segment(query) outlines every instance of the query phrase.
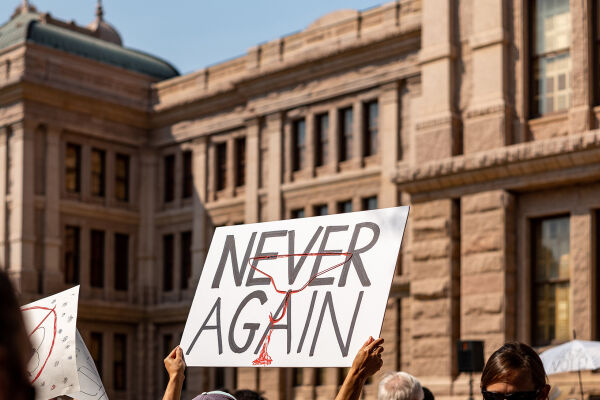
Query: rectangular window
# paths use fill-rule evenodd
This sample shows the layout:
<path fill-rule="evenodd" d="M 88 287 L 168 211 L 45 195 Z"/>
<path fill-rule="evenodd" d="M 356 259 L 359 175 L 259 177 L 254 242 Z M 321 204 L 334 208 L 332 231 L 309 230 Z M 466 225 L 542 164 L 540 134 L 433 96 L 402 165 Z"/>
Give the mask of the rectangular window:
<path fill-rule="evenodd" d="M 313 214 L 316 216 L 321 216 L 328 215 L 328 206 L 325 204 L 320 204 L 322 205 L 317 205 L 313 207 Z"/>
<path fill-rule="evenodd" d="M 171 154 L 164 157 L 163 161 L 164 163 L 164 194 L 163 198 L 165 203 L 173 201 L 175 197 L 175 155 Z"/>
<path fill-rule="evenodd" d="M 216 145 L 215 157 L 216 157 L 215 165 L 216 171 L 216 191 L 224 190 L 227 185 L 227 143 L 223 142 Z"/>
<path fill-rule="evenodd" d="M 117 154 L 115 160 L 115 198 L 120 201 L 126 202 L 129 201 L 129 196 L 130 158 L 128 155 L 121 154 Z"/>
<path fill-rule="evenodd" d="M 167 355 L 172 351 L 173 347 L 173 335 L 171 334 L 164 334 L 162 337 L 162 354 L 166 356 Z M 169 381 L 169 376 L 166 370 L 167 369 L 162 369 L 163 371 L 163 388 L 164 386 L 165 388 Z"/>
<path fill-rule="evenodd" d="M 68 193 L 79 193 L 81 189 L 81 146 L 67 142 L 66 148 L 65 161 L 65 188 Z"/>
<path fill-rule="evenodd" d="M 315 377 L 314 386 L 320 386 L 325 385 L 326 381 L 326 373 L 327 369 L 325 368 L 316 368 L 314 369 Z"/>
<path fill-rule="evenodd" d="M 102 379 L 103 371 L 103 337 L 102 333 L 98 332 L 91 332 L 90 338 L 89 349 L 90 354 L 95 364 L 99 374 Z"/>
<path fill-rule="evenodd" d="M 181 289 L 187 289 L 189 286 L 189 279 L 191 278 L 192 268 L 192 231 L 181 232 L 181 255 L 180 259 L 181 265 L 181 280 L 180 285 Z"/>
<path fill-rule="evenodd" d="M 329 150 L 329 116 L 326 112 L 326 114 L 316 115 L 315 136 L 315 166 L 321 166 L 328 164 Z"/>
<path fill-rule="evenodd" d="M 105 184 L 106 166 L 105 162 L 106 158 L 105 155 L 105 151 L 97 149 L 92 149 L 91 154 L 91 195 L 99 197 L 105 197 Z"/>
<path fill-rule="evenodd" d="M 292 122 L 292 167 L 293 171 L 297 171 L 301 170 L 305 167 L 306 149 L 306 126 L 305 119 L 299 119 Z"/>
<path fill-rule="evenodd" d="M 595 228 L 595 244 L 594 248 L 595 254 L 595 286 L 594 290 L 595 298 L 595 308 L 596 306 L 595 315 L 595 327 L 596 331 L 594 340 L 600 340 L 600 209 L 595 212 L 594 224 Z"/>
<path fill-rule="evenodd" d="M 337 203 L 338 213 L 345 213 L 352 212 L 352 200 L 348 200 L 346 201 L 342 201 Z"/>
<path fill-rule="evenodd" d="M 215 383 L 214 387 L 218 390 L 225 388 L 226 383 L 225 374 L 226 371 L 224 367 L 219 367 L 215 368 Z"/>
<path fill-rule="evenodd" d="M 532 343 L 537 346 L 542 346 L 568 340 L 571 333 L 569 321 L 570 317 L 570 300 L 569 296 L 570 284 L 570 261 L 569 216 L 549 218 L 532 220 L 532 295 Z"/>
<path fill-rule="evenodd" d="M 104 287 L 104 271 L 105 259 L 104 255 L 105 247 L 105 232 L 98 230 L 90 230 L 90 285 L 93 287 L 100 288 Z"/>
<path fill-rule="evenodd" d="M 378 150 L 378 102 L 376 101 L 365 103 L 364 108 L 364 132 L 363 136 L 364 144 L 363 148 L 364 152 L 364 156 L 369 156 L 377 154 Z"/>
<path fill-rule="evenodd" d="M 114 334 L 113 353 L 113 386 L 115 390 L 120 390 L 122 391 L 127 389 L 127 335 L 125 334 Z"/>
<path fill-rule="evenodd" d="M 129 235 L 125 234 L 116 233 L 114 237 L 115 241 L 114 248 L 114 264 L 115 290 L 126 291 L 128 290 L 129 273 Z"/>
<path fill-rule="evenodd" d="M 173 290 L 174 260 L 174 234 L 168 234 L 163 236 L 163 291 L 167 292 Z"/>
<path fill-rule="evenodd" d="M 301 368 L 292 368 L 292 386 L 297 387 L 302 386 L 303 384 L 303 369 Z"/>
<path fill-rule="evenodd" d="M 236 159 L 236 186 L 240 187 L 245 185 L 246 165 L 246 137 L 240 137 L 235 140 Z"/>
<path fill-rule="evenodd" d="M 65 284 L 79 284 L 80 266 L 80 228 L 73 226 L 66 226 L 65 229 L 64 256 L 64 264 Z"/>
<path fill-rule="evenodd" d="M 193 176 L 192 167 L 193 169 L 192 162 L 192 151 L 187 150 L 182 153 L 183 165 L 183 171 L 182 194 L 182 198 L 188 198 L 192 196 L 193 192 Z"/>
<path fill-rule="evenodd" d="M 305 211 L 302 207 L 301 209 L 297 209 L 291 210 L 291 218 L 304 218 L 305 216 Z"/>
<path fill-rule="evenodd" d="M 363 210 L 374 210 L 378 208 L 378 201 L 377 196 L 373 196 L 371 197 L 363 198 L 362 203 L 363 201 Z"/>
<path fill-rule="evenodd" d="M 340 110 L 339 122 L 340 126 L 339 133 L 340 131 L 340 161 L 345 161 L 351 159 L 352 157 L 353 126 L 353 118 L 354 118 L 351 107 Z"/>
<path fill-rule="evenodd" d="M 531 52 L 532 60 L 531 64 L 532 70 L 532 117 L 536 117 L 549 113 L 566 110 L 570 107 L 571 65 L 570 49 L 571 35 L 571 18 L 569 4 L 569 0 L 535 0 L 533 4 L 531 27 L 531 35 L 532 41 Z"/>

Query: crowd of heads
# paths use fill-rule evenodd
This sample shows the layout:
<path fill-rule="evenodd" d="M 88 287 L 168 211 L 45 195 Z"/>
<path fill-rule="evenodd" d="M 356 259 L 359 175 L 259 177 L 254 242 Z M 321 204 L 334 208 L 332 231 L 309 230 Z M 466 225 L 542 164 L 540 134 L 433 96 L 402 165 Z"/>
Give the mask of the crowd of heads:
<path fill-rule="evenodd" d="M 523 343 L 511 342 L 504 344 L 491 355 L 482 371 L 480 388 L 484 400 L 547 400 L 550 389 L 541 359 L 533 348 Z M 0 400 L 34 400 L 35 393 L 28 376 L 26 366 L 32 352 L 25 329 L 15 292 L 6 273 L 0 269 L 0 345 Z M 335 400 L 355 400 L 359 398 L 366 379 L 379 370 L 383 363 L 381 359 L 383 339 L 369 338 L 357 354 L 352 367 L 355 373 L 349 373 Z M 433 400 L 434 396 L 431 391 L 423 387 L 417 378 L 405 372 L 395 372 L 386 375 L 378 385 L 378 400 Z M 164 363 L 170 378 L 165 393 L 164 400 L 176 400 L 180 398 L 185 366 L 182 350 L 178 347 L 165 358 Z M 196 396 L 194 400 L 265 400 L 260 393 L 250 390 L 239 390 L 232 394 L 220 391 L 207 392 Z M 353 379 L 357 375 L 361 379 Z"/>

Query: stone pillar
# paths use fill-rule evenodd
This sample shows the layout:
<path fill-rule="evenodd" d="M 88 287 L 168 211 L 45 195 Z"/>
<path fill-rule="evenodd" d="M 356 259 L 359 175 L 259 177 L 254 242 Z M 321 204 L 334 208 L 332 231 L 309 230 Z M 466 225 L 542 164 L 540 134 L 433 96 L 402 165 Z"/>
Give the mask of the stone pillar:
<path fill-rule="evenodd" d="M 507 84 L 506 80 L 507 72 L 510 66 L 506 62 L 508 32 L 505 27 L 506 22 L 504 17 L 507 13 L 505 0 L 483 0 L 474 2 L 472 18 L 473 33 L 469 40 L 469 44 L 471 48 L 473 73 L 472 86 L 472 96 L 466 115 L 463 136 L 465 154 L 500 147 L 511 144 L 512 140 L 510 136 L 509 107 L 504 100 L 508 97 L 506 92 Z"/>
<path fill-rule="evenodd" d="M 364 106 L 362 101 L 355 101 L 353 104 L 353 139 L 354 137 L 353 146 L 353 165 L 359 167 L 363 167 L 364 139 Z"/>
<path fill-rule="evenodd" d="M 60 192 L 62 185 L 61 155 L 60 148 L 60 129 L 49 125 L 47 129 L 46 148 L 46 153 L 45 222 L 44 226 L 45 230 L 44 247 L 44 272 L 43 293 L 55 293 L 61 290 L 64 286 L 64 282 L 63 275 L 61 271 L 61 245 L 63 228 L 61 224 L 60 211 Z"/>
<path fill-rule="evenodd" d="M 412 224 L 412 260 L 409 273 L 411 285 L 411 349 L 410 372 L 426 381 L 429 388 L 437 395 L 444 396 L 448 395 L 456 369 L 455 347 L 458 336 L 458 286 L 459 270 L 458 257 L 459 253 L 457 236 L 458 228 L 457 202 L 450 199 L 437 200 L 413 204 L 411 211 Z"/>
<path fill-rule="evenodd" d="M 7 232 L 6 219 L 6 209 L 7 205 L 6 201 L 7 185 L 7 174 L 8 170 L 7 159 L 7 155 L 8 127 L 0 127 L 0 268 L 4 269 L 7 267 L 6 252 L 7 247 L 6 236 Z"/>
<path fill-rule="evenodd" d="M 140 194 L 140 220 L 138 233 L 137 268 L 138 271 L 155 272 L 153 273 L 141 273 L 137 274 L 138 281 L 136 283 L 138 294 L 138 304 L 142 304 L 151 305 L 156 303 L 158 284 L 155 279 L 157 275 L 156 262 L 156 256 L 155 221 L 155 217 L 157 193 L 155 194 L 157 173 L 157 156 L 152 150 L 144 149 L 140 153 L 140 182 L 139 186 Z"/>
<path fill-rule="evenodd" d="M 504 342 L 515 338 L 514 313 L 514 303 L 516 294 L 514 288 L 515 260 L 514 223 L 514 197 L 510 193 L 499 190 L 463 196 L 461 206 L 462 213 L 461 221 L 461 339 L 467 340 L 474 339 L 485 341 L 485 359 Z"/>
<path fill-rule="evenodd" d="M 398 206 L 399 202 L 397 186 L 392 180 L 393 175 L 397 168 L 400 129 L 399 127 L 400 117 L 400 95 L 398 83 L 391 83 L 382 87 L 382 92 L 379 98 L 380 110 L 379 120 L 380 122 L 379 142 L 380 144 L 378 150 L 381 156 L 381 181 L 379 201 L 378 207 L 382 208 Z"/>
<path fill-rule="evenodd" d="M 266 116 L 266 137 L 269 142 L 269 154 L 268 167 L 269 171 L 267 184 L 268 200 L 268 211 L 265 220 L 268 221 L 278 220 L 282 218 L 282 199 L 280 189 L 282 179 L 282 153 L 283 145 L 282 141 L 283 135 L 283 116 L 280 112 Z"/>
<path fill-rule="evenodd" d="M 25 122 L 19 122 L 11 126 L 13 134 L 10 145 L 10 151 L 13 162 L 10 171 L 10 178 L 13 183 L 11 190 L 10 215 L 9 221 L 10 265 L 9 273 L 18 291 L 22 293 L 36 293 L 38 288 L 37 282 L 38 278 L 34 265 L 35 233 L 35 224 L 34 217 L 35 213 L 34 190 L 34 168 L 30 168 L 34 163 L 34 128 Z"/>
<path fill-rule="evenodd" d="M 261 156 L 259 142 L 260 119 L 255 118 L 250 120 L 246 121 L 246 157 L 245 198 L 245 223 L 254 223 L 259 221 L 259 205 L 258 193 Z"/>
<path fill-rule="evenodd" d="M 571 301 L 571 326 L 576 332 L 578 340 L 594 340 L 593 334 L 595 330 L 593 314 L 594 310 L 594 268 L 592 255 L 596 249 L 592 247 L 593 239 L 593 229 L 592 216 L 589 209 L 584 206 L 577 206 L 572 212 L 570 220 L 570 269 Z M 595 238 L 597 244 L 600 238 Z"/>
<path fill-rule="evenodd" d="M 571 106 L 569 110 L 569 134 L 579 134 L 591 128 L 591 105 L 593 102 L 593 92 L 590 84 L 596 65 L 592 66 L 591 58 L 595 47 L 595 43 L 590 43 L 590 28 L 592 25 L 589 21 L 594 18 L 592 11 L 589 8 L 591 2 L 586 1 L 570 0 L 571 26 L 571 47 L 570 51 L 571 59 Z"/>
<path fill-rule="evenodd" d="M 416 160 L 418 164 L 434 159 L 446 158 L 461 152 L 461 142 L 459 134 L 459 122 L 455 112 L 454 98 L 455 86 L 454 77 L 456 50 L 453 38 L 455 29 L 454 12 L 457 2 L 452 0 L 423 0 L 422 7 L 422 48 L 419 55 L 419 61 L 421 66 L 422 88 L 422 94 L 419 104 L 419 113 L 416 126 L 417 130 L 416 141 Z"/>
<path fill-rule="evenodd" d="M 192 261 L 192 278 L 189 287 L 196 288 L 201 274 L 205 259 L 206 253 L 206 236 L 207 232 L 206 219 L 206 208 L 205 208 L 207 192 L 206 193 L 207 181 L 207 137 L 201 137 L 193 141 L 193 183 L 194 187 L 193 208 Z"/>

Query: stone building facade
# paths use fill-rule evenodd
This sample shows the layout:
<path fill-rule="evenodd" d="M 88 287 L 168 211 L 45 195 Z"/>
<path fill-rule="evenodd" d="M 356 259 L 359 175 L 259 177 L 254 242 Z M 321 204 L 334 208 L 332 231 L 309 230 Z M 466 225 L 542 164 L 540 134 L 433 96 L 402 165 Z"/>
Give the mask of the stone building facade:
<path fill-rule="evenodd" d="M 457 370 L 456 340 L 484 339 L 486 357 L 505 340 L 524 340 L 540 349 L 568 340 L 575 329 L 580 339 L 599 339 L 600 217 L 600 113 L 598 1 L 592 0 L 400 0 L 359 12 L 346 9 L 324 16 L 300 32 L 253 47 L 240 57 L 182 76 L 166 62 L 122 47 L 118 33 L 104 21 L 101 8 L 94 23 L 85 28 L 59 21 L 24 3 L 0 30 L 0 262 L 13 278 L 25 302 L 81 283 L 79 328 L 98 364 L 111 399 L 160 398 L 165 382 L 161 359 L 178 342 L 214 227 L 403 205 L 412 208 L 381 335 L 386 339 L 383 372 L 402 369 L 415 375 L 441 399 L 468 397 L 469 376 Z M 345 371 L 334 369 L 193 369 L 188 371 L 184 398 L 214 387 L 256 389 L 272 400 L 333 398 Z M 565 398 L 578 396 L 576 375 L 551 377 Z M 595 373 L 583 372 L 586 396 L 600 395 L 600 380 Z M 379 375 L 366 385 L 364 397 L 374 399 Z"/>

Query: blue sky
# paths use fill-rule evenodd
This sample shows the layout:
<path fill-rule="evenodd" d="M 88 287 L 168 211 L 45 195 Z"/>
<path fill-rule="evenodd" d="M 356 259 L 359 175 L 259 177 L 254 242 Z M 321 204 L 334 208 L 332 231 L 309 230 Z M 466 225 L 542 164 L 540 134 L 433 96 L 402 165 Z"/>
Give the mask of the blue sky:
<path fill-rule="evenodd" d="M 362 10 L 385 2 L 385 0 L 170 0 L 104 0 L 105 20 L 115 26 L 122 36 L 125 46 L 138 49 L 166 59 L 184 73 L 193 71 L 245 53 L 249 47 L 302 29 L 321 16 L 335 10 L 346 8 Z M 80 25 L 85 25 L 94 20 L 96 0 L 29 0 L 38 10 L 63 20 L 73 20 Z M 5 23 L 22 0 L 0 0 L 0 24 Z"/>

